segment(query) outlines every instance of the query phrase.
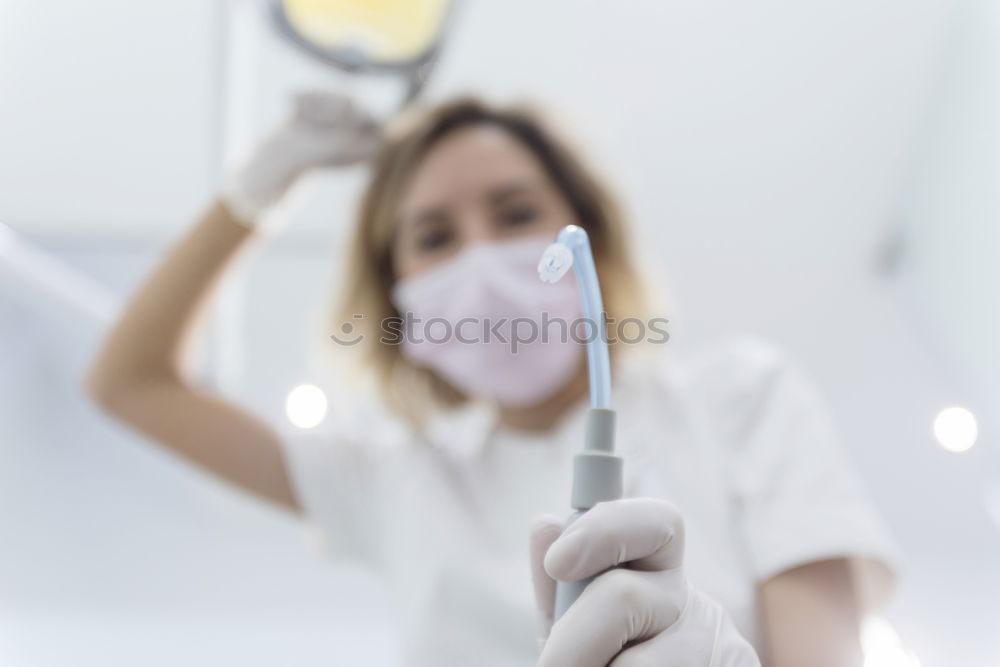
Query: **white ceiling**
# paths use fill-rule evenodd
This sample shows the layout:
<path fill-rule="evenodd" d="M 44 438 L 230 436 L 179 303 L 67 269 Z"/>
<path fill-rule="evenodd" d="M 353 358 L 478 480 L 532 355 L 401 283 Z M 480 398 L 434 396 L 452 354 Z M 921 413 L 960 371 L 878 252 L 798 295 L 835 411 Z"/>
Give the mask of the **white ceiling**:
<path fill-rule="evenodd" d="M 209 194 L 214 145 L 213 3 L 193 0 L 154 3 L 107 0 L 83 3 L 64 0 L 46 4 L 43 12 L 36 3 L 0 2 L 0 215 L 0 219 L 21 230 L 60 230 L 83 233 L 105 230 L 133 231 L 172 224 L 191 213 L 192 206 Z"/>

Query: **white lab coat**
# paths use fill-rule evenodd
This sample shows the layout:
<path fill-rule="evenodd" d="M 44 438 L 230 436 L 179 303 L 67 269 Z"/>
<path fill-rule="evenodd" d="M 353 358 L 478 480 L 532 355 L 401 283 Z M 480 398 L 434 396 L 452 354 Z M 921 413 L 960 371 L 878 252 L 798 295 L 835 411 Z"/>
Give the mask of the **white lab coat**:
<path fill-rule="evenodd" d="M 406 430 L 371 424 L 331 433 L 300 433 L 284 438 L 295 488 L 310 525 L 321 535 L 331 557 L 361 559 L 387 578 L 402 626 L 402 654 L 406 667 L 533 665 L 537 654 L 536 619 L 527 556 L 528 522 L 538 513 L 568 514 L 572 456 L 581 448 L 585 408 L 582 404 L 546 435 L 530 435 L 497 428 L 489 412 L 470 408 L 432 423 L 426 438 L 415 438 Z M 623 356 L 615 366 L 615 406 L 618 411 L 618 449 L 625 459 L 626 496 L 661 496 L 680 506 L 688 530 L 685 566 L 691 583 L 724 605 L 748 640 L 758 641 L 753 593 L 758 583 L 782 571 L 818 559 L 845 556 L 863 558 L 869 572 L 888 576 L 895 552 L 887 533 L 868 503 L 845 457 L 826 411 L 812 385 L 773 346 L 755 339 L 739 339 L 711 345 L 681 358 L 662 348 L 654 357 Z"/>

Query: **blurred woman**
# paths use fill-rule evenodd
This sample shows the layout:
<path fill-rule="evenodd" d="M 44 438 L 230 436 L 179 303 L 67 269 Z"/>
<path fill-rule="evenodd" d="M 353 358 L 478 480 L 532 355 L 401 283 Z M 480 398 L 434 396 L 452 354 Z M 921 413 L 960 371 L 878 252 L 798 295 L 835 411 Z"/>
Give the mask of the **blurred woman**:
<path fill-rule="evenodd" d="M 759 657 L 770 667 L 860 666 L 859 623 L 874 585 L 889 582 L 888 542 L 841 453 L 828 417 L 811 384 L 771 345 L 747 338 L 713 343 L 684 358 L 663 354 L 663 346 L 612 345 L 620 449 L 626 461 L 626 500 L 600 504 L 563 533 L 557 516 L 567 510 L 571 461 L 581 442 L 587 390 L 586 357 L 571 335 L 527 341 L 518 351 L 460 325 L 516 318 L 573 320 L 579 301 L 571 280 L 555 291 L 543 291 L 534 269 L 543 248 L 569 223 L 589 232 L 610 323 L 647 315 L 623 217 L 605 183 L 537 113 L 463 98 L 400 115 L 383 129 L 341 96 L 315 93 L 302 96 L 289 120 L 264 142 L 132 298 L 88 373 L 88 391 L 108 412 L 204 469 L 292 511 L 320 530 L 334 555 L 362 560 L 384 575 L 399 604 L 406 665 L 755 665 Z M 258 232 L 291 184 L 307 169 L 369 161 L 371 170 L 348 251 L 344 299 L 333 331 L 349 339 L 374 375 L 395 418 L 361 426 L 344 424 L 330 437 L 293 436 L 193 384 L 181 367 L 199 312 L 236 253 Z M 579 579 L 600 574 L 559 621 L 552 625 L 553 581 Z M 417 335 L 421 318 L 456 326 L 447 342 Z M 539 656 L 535 622 L 545 640 Z"/>

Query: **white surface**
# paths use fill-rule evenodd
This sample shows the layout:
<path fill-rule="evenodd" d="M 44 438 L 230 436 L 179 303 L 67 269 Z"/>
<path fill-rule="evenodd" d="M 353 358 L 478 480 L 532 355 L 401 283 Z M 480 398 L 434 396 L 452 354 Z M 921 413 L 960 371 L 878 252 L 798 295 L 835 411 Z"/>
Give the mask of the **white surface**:
<path fill-rule="evenodd" d="M 0 626 L 4 629 L 5 639 L 0 642 L 0 662 L 11 665 L 147 665 L 151 667 L 176 667 L 180 665 L 240 665 L 244 667 L 274 667 L 280 665 L 330 665 L 353 664 L 378 665 L 389 664 L 393 654 L 385 642 L 384 632 L 370 622 L 345 628 L 345 618 L 312 612 L 287 614 L 231 612 L 219 616 L 190 610 L 181 613 L 103 614 L 88 610 L 86 614 L 61 613 L 51 614 L 0 614 Z"/>

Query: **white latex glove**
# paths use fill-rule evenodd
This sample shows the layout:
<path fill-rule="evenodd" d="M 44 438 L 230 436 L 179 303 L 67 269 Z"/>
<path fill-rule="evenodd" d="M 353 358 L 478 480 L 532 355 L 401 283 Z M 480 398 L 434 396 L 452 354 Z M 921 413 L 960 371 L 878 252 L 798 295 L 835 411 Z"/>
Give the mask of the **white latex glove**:
<path fill-rule="evenodd" d="M 228 178 L 220 195 L 223 202 L 236 219 L 249 226 L 258 225 L 270 208 L 277 203 L 301 174 L 312 168 L 350 165 L 370 157 L 377 147 L 379 135 L 378 126 L 374 119 L 343 94 L 323 91 L 308 91 L 297 94 L 293 110 L 284 123 L 257 145 L 247 161 Z"/>
<path fill-rule="evenodd" d="M 531 531 L 531 558 L 536 597 L 543 623 L 543 645 L 538 667 L 760 667 L 759 659 L 752 647 L 736 630 L 725 610 L 709 597 L 689 585 L 683 573 L 684 529 L 679 511 L 668 502 L 653 497 L 601 502 L 563 531 L 561 518 L 547 515 L 536 518 Z M 552 626 L 555 580 L 574 581 L 602 572 Z"/>

